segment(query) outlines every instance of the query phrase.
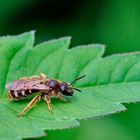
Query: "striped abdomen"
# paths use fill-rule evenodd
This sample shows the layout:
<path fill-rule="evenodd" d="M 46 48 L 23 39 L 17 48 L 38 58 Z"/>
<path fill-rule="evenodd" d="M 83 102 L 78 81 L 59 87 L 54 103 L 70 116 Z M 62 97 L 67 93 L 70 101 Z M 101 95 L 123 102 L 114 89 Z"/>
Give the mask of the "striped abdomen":
<path fill-rule="evenodd" d="M 20 99 L 18 100 L 26 98 L 34 93 L 38 92 L 38 90 L 26 90 L 20 91 L 10 90 L 9 94 L 8 95 L 9 98 L 13 100 L 15 100 Z"/>

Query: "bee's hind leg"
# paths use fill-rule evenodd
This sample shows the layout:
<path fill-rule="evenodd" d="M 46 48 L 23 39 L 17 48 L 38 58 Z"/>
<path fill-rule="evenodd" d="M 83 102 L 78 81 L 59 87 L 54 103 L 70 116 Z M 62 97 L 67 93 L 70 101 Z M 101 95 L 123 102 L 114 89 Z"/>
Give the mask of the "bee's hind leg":
<path fill-rule="evenodd" d="M 39 100 L 40 102 L 41 96 L 42 95 L 39 95 L 35 96 L 23 110 L 22 112 L 18 114 L 18 117 L 20 117 L 26 114 Z"/>
<path fill-rule="evenodd" d="M 36 76 L 34 75 L 29 78 L 31 79 L 36 79 L 40 78 L 40 76 Z"/>
<path fill-rule="evenodd" d="M 28 77 L 21 77 L 20 80 L 28 80 L 30 78 Z"/>

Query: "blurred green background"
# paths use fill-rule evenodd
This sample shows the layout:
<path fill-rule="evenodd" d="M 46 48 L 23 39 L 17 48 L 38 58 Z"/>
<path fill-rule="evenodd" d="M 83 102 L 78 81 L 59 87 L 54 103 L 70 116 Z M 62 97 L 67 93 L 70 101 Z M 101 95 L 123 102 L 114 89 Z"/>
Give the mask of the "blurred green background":
<path fill-rule="evenodd" d="M 0 36 L 10 34 L 16 34 L 31 30 L 37 30 L 36 35 L 36 44 L 42 41 L 65 36 L 73 36 L 71 47 L 81 44 L 96 43 L 103 43 L 107 46 L 105 55 L 116 53 L 120 53 L 140 50 L 140 0 L 73 0 L 31 0 L 0 0 Z M 48 137 L 36 139 L 38 140 L 56 140 L 54 139 L 61 140 L 79 140 L 83 139 L 92 140 L 90 139 L 99 140 L 140 140 L 140 104 L 138 103 L 136 104 L 125 104 L 129 111 L 98 119 L 85 120 L 81 121 L 81 126 L 77 128 L 68 129 L 60 131 L 47 131 Z"/>

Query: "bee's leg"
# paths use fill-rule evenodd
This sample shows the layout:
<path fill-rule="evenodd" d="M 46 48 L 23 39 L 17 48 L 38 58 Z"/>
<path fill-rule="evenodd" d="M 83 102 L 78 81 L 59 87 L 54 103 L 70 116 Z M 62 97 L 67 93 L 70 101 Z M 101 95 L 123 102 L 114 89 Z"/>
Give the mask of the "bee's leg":
<path fill-rule="evenodd" d="M 34 75 L 30 77 L 30 79 L 39 78 L 41 77 L 39 76 L 34 76 Z"/>
<path fill-rule="evenodd" d="M 40 74 L 41 78 L 46 79 L 47 77 L 47 75 L 41 72 Z"/>
<path fill-rule="evenodd" d="M 14 100 L 13 95 L 12 97 L 10 90 L 8 93 L 8 98 L 11 102 L 12 101 Z"/>
<path fill-rule="evenodd" d="M 20 80 L 25 80 L 29 79 L 29 77 L 21 77 Z"/>
<path fill-rule="evenodd" d="M 35 96 L 23 110 L 22 112 L 18 114 L 18 117 L 25 115 L 39 100 L 40 102 L 41 97 L 42 96 L 38 95 L 36 96 Z"/>
<path fill-rule="evenodd" d="M 63 94 L 59 92 L 58 94 L 60 99 L 61 100 L 67 103 L 70 102 L 63 96 L 65 95 L 61 95 Z"/>
<path fill-rule="evenodd" d="M 51 113 L 53 113 L 51 102 L 51 100 L 49 96 L 45 94 L 44 97 L 44 99 L 48 105 L 48 107 Z"/>

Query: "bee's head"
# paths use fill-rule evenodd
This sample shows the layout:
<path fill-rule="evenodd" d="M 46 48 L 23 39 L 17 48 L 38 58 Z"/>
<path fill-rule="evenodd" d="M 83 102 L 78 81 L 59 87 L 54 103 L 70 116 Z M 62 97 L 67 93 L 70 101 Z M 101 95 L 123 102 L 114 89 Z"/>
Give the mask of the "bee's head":
<path fill-rule="evenodd" d="M 67 83 L 66 82 L 62 82 L 60 85 L 60 92 L 64 95 L 68 96 L 72 96 L 73 94 L 73 90 L 71 86 Z"/>
<path fill-rule="evenodd" d="M 76 79 L 72 82 L 69 84 L 65 82 L 60 83 L 60 92 L 64 95 L 68 96 L 72 96 L 74 92 L 73 90 L 76 90 L 80 92 L 82 91 L 76 88 L 72 87 L 73 83 L 74 83 L 78 80 L 84 77 L 86 77 L 84 76 L 86 75 L 82 76 Z"/>

